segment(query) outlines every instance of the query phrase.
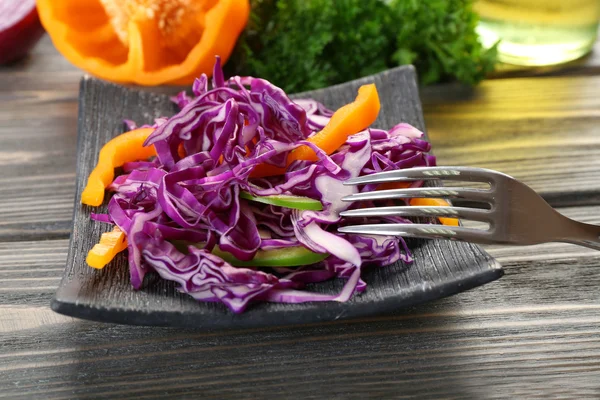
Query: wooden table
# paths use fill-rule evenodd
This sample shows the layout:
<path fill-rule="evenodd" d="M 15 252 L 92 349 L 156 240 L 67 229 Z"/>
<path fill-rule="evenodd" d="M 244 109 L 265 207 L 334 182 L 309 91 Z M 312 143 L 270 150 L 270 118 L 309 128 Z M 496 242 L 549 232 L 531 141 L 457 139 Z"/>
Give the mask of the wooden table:
<path fill-rule="evenodd" d="M 177 329 L 110 325 L 71 319 L 52 312 L 47 306 L 60 280 L 65 262 L 73 203 L 78 85 L 81 73 L 58 55 L 46 37 L 27 61 L 0 69 L 0 323 L 0 398 L 150 398 L 176 396 L 199 398 L 366 398 L 443 397 L 458 398 L 527 397 L 600 398 L 600 253 L 566 244 L 551 244 L 520 248 L 489 245 L 488 250 L 504 265 L 507 275 L 498 281 L 471 291 L 389 316 L 309 326 L 205 333 Z M 429 132 L 440 164 L 484 166 L 507 172 L 533 186 L 566 215 L 587 222 L 600 223 L 600 72 L 598 50 L 593 56 L 565 68 L 528 71 L 506 72 L 472 90 L 454 84 L 425 88 L 422 94 Z"/>

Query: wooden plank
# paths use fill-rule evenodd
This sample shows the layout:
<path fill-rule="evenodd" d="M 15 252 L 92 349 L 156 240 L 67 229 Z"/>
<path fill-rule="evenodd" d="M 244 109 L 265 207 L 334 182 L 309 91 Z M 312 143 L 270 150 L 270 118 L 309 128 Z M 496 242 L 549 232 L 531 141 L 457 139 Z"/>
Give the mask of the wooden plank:
<path fill-rule="evenodd" d="M 426 123 L 440 165 L 463 165 L 485 167 L 505 172 L 530 185 L 554 205 L 597 204 L 600 199 L 600 98 L 596 95 L 600 89 L 600 77 L 561 77 L 557 78 L 525 78 L 486 81 L 474 89 L 453 85 L 424 88 L 422 92 Z"/>
<path fill-rule="evenodd" d="M 588 397 L 598 391 L 600 344 L 598 311 L 572 307 L 558 311 L 530 308 L 514 308 L 511 313 L 470 313 L 462 311 L 462 304 L 439 305 L 436 314 L 427 316 L 410 315 L 382 320 L 351 323 L 334 323 L 324 326 L 242 332 L 223 332 L 203 335 L 189 331 L 149 329 L 95 324 L 48 318 L 44 324 L 1 334 L 0 345 L 11 345 L 10 350 L 0 355 L 0 396 L 13 399 L 41 396 L 48 399 L 83 398 L 197 397 L 254 398 L 268 395 L 281 398 L 373 396 L 377 398 L 390 398 L 399 393 L 403 395 L 456 396 L 463 398 L 482 398 L 494 387 L 496 393 L 515 396 L 533 394 L 550 397 L 562 394 L 572 398 Z M 13 310 L 31 313 L 35 310 Z"/>
<path fill-rule="evenodd" d="M 201 333 L 188 329 L 133 327 L 76 320 L 53 313 L 46 306 L 52 292 L 34 290 L 33 282 L 19 278 L 60 277 L 68 246 L 66 239 L 41 242 L 0 243 L 0 283 L 12 278 L 0 288 L 0 398 L 28 398 L 41 395 L 49 399 L 73 398 L 151 398 L 180 396 L 210 398 L 254 398 L 266 395 L 281 397 L 394 397 L 398 394 L 413 396 L 476 398 L 486 397 L 492 385 L 499 395 L 522 397 L 540 396 L 577 398 L 596 397 L 600 392 L 600 291 L 600 254 L 568 244 L 555 244 L 526 247 L 491 246 L 487 248 L 504 263 L 507 274 L 500 280 L 480 288 L 403 312 L 372 318 L 315 325 Z M 600 222 L 600 207 L 576 207 L 560 210 L 566 215 L 590 222 Z"/>
<path fill-rule="evenodd" d="M 75 67 L 57 52 L 48 36 L 45 35 L 26 58 L 10 65 L 6 66 L 0 66 L 0 91 L 5 92 L 13 92 L 33 90 L 66 90 L 74 93 L 77 89 L 79 80 L 82 74 L 81 70 Z"/>
<path fill-rule="evenodd" d="M 68 248 L 68 240 L 58 240 L 0 243 L 0 306 L 14 306 L 23 305 L 39 307 L 48 307 L 50 299 L 56 291 L 64 270 Z M 0 310 L 0 320 L 7 321 L 3 318 L 4 313 Z M 3 326 L 0 331 L 7 328 Z"/>
<path fill-rule="evenodd" d="M 69 235 L 74 193 L 77 97 L 81 71 L 74 67 L 54 49 L 49 37 L 45 35 L 28 57 L 14 64 L 0 67 L 0 166 L 4 172 L 0 175 L 0 241 L 31 239 L 65 238 Z"/>
<path fill-rule="evenodd" d="M 70 231 L 74 192 L 75 165 L 77 96 L 75 92 L 67 91 L 23 91 L 15 93 L 0 92 L 0 162 L 3 172 L 0 178 L 0 240 L 10 240 L 67 237 Z"/>

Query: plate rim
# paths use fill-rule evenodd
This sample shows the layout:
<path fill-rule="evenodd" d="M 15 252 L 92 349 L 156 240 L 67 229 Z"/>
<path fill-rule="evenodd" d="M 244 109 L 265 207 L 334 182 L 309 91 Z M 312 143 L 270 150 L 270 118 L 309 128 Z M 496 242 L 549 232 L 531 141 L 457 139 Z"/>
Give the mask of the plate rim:
<path fill-rule="evenodd" d="M 326 307 L 320 307 L 319 313 L 291 312 L 284 310 L 268 311 L 270 323 L 266 324 L 262 318 L 257 318 L 257 314 L 237 314 L 227 311 L 230 315 L 229 319 L 224 318 L 214 321 L 209 325 L 205 326 L 189 318 L 197 314 L 168 311 L 154 311 L 142 312 L 118 308 L 96 307 L 66 302 L 53 298 L 50 305 L 52 310 L 63 315 L 99 322 L 113 323 L 137 326 L 153 326 L 191 328 L 222 329 L 244 329 L 270 326 L 275 327 L 319 323 L 384 315 L 467 291 L 501 278 L 505 273 L 497 259 L 489 258 L 489 267 L 484 273 L 474 274 L 465 279 L 448 280 L 439 286 L 438 292 L 430 291 L 421 297 L 411 296 L 402 301 L 400 295 L 389 296 L 379 301 L 377 312 L 373 312 L 369 303 L 338 303 L 342 305 L 336 310 Z M 440 297 L 439 292 L 444 292 Z"/>

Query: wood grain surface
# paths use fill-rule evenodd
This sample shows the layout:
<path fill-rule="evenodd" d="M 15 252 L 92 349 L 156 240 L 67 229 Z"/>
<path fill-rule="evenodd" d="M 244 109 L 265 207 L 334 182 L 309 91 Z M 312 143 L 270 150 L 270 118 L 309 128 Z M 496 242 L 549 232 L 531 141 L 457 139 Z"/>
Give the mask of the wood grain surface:
<path fill-rule="evenodd" d="M 127 398 L 328 398 L 459 398 L 463 399 L 518 398 L 600 399 L 600 257 L 596 252 L 563 243 L 520 248 L 496 246 L 486 249 L 503 264 L 507 275 L 489 285 L 392 316 L 312 326 L 200 333 L 193 330 L 121 326 L 76 320 L 53 313 L 48 307 L 66 261 L 74 185 L 77 90 L 81 73 L 66 63 L 44 39 L 30 59 L 13 66 L 0 68 L 0 205 L 0 398 L 16 399 Z M 583 64 L 576 69 L 553 70 L 554 77 L 494 79 L 471 91 L 450 84 L 422 90 L 426 123 L 440 161 L 446 164 L 478 165 L 503 169 L 535 187 L 561 207 L 559 211 L 577 219 L 600 224 L 600 202 L 597 189 L 598 143 L 600 116 L 596 92 L 600 92 L 597 66 Z M 45 203 L 58 208 L 45 210 L 44 202 L 52 195 L 57 200 Z"/>

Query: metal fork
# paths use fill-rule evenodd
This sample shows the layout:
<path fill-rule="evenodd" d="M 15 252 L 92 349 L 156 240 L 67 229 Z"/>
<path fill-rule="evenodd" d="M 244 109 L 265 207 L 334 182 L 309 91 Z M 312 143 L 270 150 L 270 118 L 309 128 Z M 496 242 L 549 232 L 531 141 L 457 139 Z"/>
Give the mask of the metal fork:
<path fill-rule="evenodd" d="M 496 244 L 529 245 L 550 242 L 565 242 L 600 250 L 600 226 L 578 222 L 561 215 L 530 187 L 503 173 L 486 169 L 466 167 L 422 167 L 377 173 L 348 180 L 344 184 L 351 185 L 373 184 L 391 182 L 407 182 L 425 180 L 451 180 L 469 182 L 480 182 L 489 184 L 489 189 L 461 187 L 427 187 L 383 190 L 353 194 L 342 199 L 350 202 L 372 200 L 415 198 L 451 198 L 490 204 L 489 209 L 467 207 L 407 206 L 377 207 L 347 210 L 340 214 L 344 217 L 372 217 L 391 216 L 414 217 L 451 217 L 486 222 L 490 225 L 487 230 L 456 226 L 425 224 L 406 224 L 400 223 L 344 226 L 339 228 L 339 232 L 380 235 L 396 235 L 407 237 L 452 239 L 484 244 Z"/>

